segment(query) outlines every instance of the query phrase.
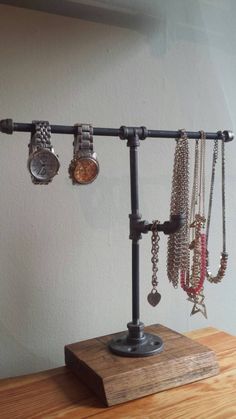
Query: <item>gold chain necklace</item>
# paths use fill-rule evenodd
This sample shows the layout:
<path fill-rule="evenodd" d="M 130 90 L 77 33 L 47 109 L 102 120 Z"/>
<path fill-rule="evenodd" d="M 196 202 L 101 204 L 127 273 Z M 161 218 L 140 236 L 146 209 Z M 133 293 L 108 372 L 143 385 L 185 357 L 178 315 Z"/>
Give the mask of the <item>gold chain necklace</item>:
<path fill-rule="evenodd" d="M 180 132 L 180 138 L 176 139 L 176 143 L 174 159 L 174 163 L 172 181 L 170 216 L 181 214 L 185 219 L 183 227 L 174 234 L 169 235 L 168 239 L 167 260 L 167 275 L 169 280 L 176 289 L 178 286 L 180 270 L 187 270 L 188 266 L 188 250 L 189 228 L 189 155 L 188 140 L 186 132 L 183 128 Z"/>
<path fill-rule="evenodd" d="M 193 183 L 190 220 L 190 227 L 192 239 L 189 248 L 189 264 L 187 272 L 181 271 L 181 286 L 188 296 L 188 300 L 193 303 L 193 307 L 191 315 L 201 312 L 206 318 L 206 308 L 204 302 L 204 293 L 203 286 L 205 277 L 206 263 L 206 237 L 204 232 L 205 222 L 205 151 L 206 135 L 202 130 L 200 133 L 201 138 L 200 143 L 200 156 L 199 154 L 198 139 L 195 144 L 195 157 Z M 190 269 L 190 250 L 193 250 L 192 265 Z"/>

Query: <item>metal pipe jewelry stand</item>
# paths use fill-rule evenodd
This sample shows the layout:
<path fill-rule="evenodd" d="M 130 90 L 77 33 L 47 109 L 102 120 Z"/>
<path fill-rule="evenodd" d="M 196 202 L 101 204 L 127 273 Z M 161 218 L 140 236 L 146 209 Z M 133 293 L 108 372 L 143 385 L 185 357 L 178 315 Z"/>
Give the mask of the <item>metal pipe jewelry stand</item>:
<path fill-rule="evenodd" d="M 141 141 L 148 137 L 159 138 L 180 138 L 180 131 L 171 131 L 149 130 L 145 127 L 130 127 L 122 126 L 118 129 L 108 128 L 93 128 L 93 136 L 116 136 L 123 140 L 127 140 L 127 145 L 130 150 L 130 180 L 131 198 L 130 233 L 129 237 L 132 241 L 132 321 L 127 324 L 128 332 L 94 339 L 65 346 L 65 356 L 66 364 L 108 405 L 116 404 L 172 387 L 194 381 L 214 375 L 218 372 L 218 366 L 213 352 L 207 348 L 163 326 L 157 325 L 147 328 L 151 333 L 144 332 L 144 324 L 140 321 L 139 268 L 139 241 L 144 234 L 152 230 L 153 224 L 143 220 L 139 211 L 138 170 L 138 149 Z M 0 131 L 9 134 L 15 132 L 33 132 L 34 124 L 15 123 L 10 119 L 0 120 Z M 171 234 L 175 232 L 183 225 L 184 219 L 181 214 L 176 216 L 172 216 L 171 220 L 158 225 L 157 229 L 165 234 Z M 206 133 L 206 140 L 220 139 L 226 142 L 233 140 L 234 136 L 231 131 L 220 131 L 216 133 Z M 51 125 L 51 132 L 57 134 L 76 134 L 75 126 Z M 192 139 L 200 139 L 200 132 L 187 132 L 187 138 Z M 115 367 L 112 353 L 123 357 L 116 357 Z M 149 362 L 145 362 L 144 357 L 152 356 Z M 165 350 L 163 351 L 163 339 L 165 343 Z M 142 378 L 138 375 L 141 368 Z M 156 378 L 152 378 L 154 373 Z M 161 334 L 160 338 L 157 333 Z"/>

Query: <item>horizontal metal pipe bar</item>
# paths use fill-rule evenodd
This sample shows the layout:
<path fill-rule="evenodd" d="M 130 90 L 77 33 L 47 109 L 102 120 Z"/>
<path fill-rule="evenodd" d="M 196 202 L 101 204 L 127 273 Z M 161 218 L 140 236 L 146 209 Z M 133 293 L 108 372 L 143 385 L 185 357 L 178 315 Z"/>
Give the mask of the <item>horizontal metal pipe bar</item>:
<path fill-rule="evenodd" d="M 148 137 L 152 137 L 157 138 L 155 137 L 164 138 L 179 138 L 180 136 L 180 132 L 178 131 L 168 131 L 152 130 L 148 130 Z M 200 131 L 194 132 L 190 131 L 186 131 L 187 137 L 190 139 L 200 139 L 201 137 Z M 215 139 L 220 138 L 220 132 L 213 133 L 211 132 L 206 132 L 206 139 Z M 227 131 L 225 132 L 229 133 L 232 131 Z M 234 138 L 231 139 L 227 141 L 230 141 Z"/>
<path fill-rule="evenodd" d="M 15 123 L 10 119 L 0 120 L 0 130 L 1 132 L 10 134 L 14 131 L 19 132 L 32 132 L 35 126 L 31 123 Z M 146 130 L 146 137 L 157 138 L 180 138 L 180 131 L 158 130 Z M 93 127 L 93 134 L 97 136 L 122 137 L 122 128 L 101 128 Z M 51 132 L 55 134 L 75 134 L 76 130 L 75 126 L 59 125 L 51 125 Z M 213 133 L 214 132 L 206 132 L 206 139 L 213 140 L 218 138 L 221 139 L 221 131 Z M 188 139 L 200 139 L 200 131 L 195 132 L 193 131 L 186 131 Z M 232 131 L 225 130 L 224 133 L 226 142 L 233 140 L 234 136 Z M 140 129 L 137 127 L 129 127 L 129 129 Z"/>
<path fill-rule="evenodd" d="M 76 133 L 76 129 L 74 126 L 56 125 L 51 125 L 51 132 L 55 134 L 72 134 L 72 135 Z M 101 128 L 93 128 L 93 133 L 94 135 L 103 136 L 119 136 L 119 129 Z M 14 131 L 23 132 L 32 132 L 34 126 L 33 124 L 19 123 L 14 123 L 13 128 Z"/>

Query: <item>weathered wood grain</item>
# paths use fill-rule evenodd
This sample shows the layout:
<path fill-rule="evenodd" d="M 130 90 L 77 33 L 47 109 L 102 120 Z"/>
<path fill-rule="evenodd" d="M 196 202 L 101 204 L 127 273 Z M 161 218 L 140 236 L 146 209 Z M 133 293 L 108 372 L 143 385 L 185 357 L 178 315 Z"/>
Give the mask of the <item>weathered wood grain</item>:
<path fill-rule="evenodd" d="M 213 377 L 135 400 L 130 402 L 108 408 L 103 406 L 96 396 L 95 396 L 65 367 L 20 377 L 0 380 L 0 419 L 8 419 L 51 418 L 63 418 L 67 419 L 78 418 L 83 419 L 91 417 L 104 419 L 113 417 L 117 419 L 155 419 L 178 419 L 182 418 L 193 419 L 219 419 L 236 418 L 236 337 L 212 328 L 207 328 L 185 334 L 215 351 L 220 367 L 220 374 Z"/>
<path fill-rule="evenodd" d="M 93 390 L 104 403 L 110 406 L 135 399 L 161 391 L 209 377 L 218 373 L 219 371 L 214 352 L 205 346 L 165 327 L 160 325 L 154 325 L 146 328 L 146 331 L 161 337 L 164 343 L 164 352 L 153 356 L 142 358 L 130 358 L 113 355 L 109 350 L 106 343 L 114 337 L 119 338 L 119 334 L 111 335 L 82 342 L 72 344 L 65 347 L 65 355 L 66 363 L 78 376 L 81 380 Z"/>

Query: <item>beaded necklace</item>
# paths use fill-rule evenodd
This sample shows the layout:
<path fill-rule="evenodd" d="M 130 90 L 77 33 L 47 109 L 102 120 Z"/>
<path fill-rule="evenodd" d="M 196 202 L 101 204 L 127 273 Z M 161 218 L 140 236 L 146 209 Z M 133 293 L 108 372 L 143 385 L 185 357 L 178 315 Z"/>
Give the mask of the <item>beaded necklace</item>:
<path fill-rule="evenodd" d="M 222 278 L 224 277 L 227 266 L 228 257 L 228 253 L 226 251 L 226 226 L 225 203 L 225 147 L 225 138 L 223 133 L 221 132 L 222 143 L 221 154 L 221 162 L 222 192 L 222 234 L 223 248 L 221 253 L 220 264 L 217 274 L 214 277 L 211 273 L 209 269 L 209 256 L 208 245 L 209 233 L 211 218 L 212 203 L 213 199 L 213 195 L 215 176 L 215 170 L 218 157 L 218 139 L 215 140 L 213 150 L 212 170 L 211 179 L 209 200 L 208 215 L 207 219 L 206 238 L 207 257 L 206 260 L 207 265 L 206 268 L 206 277 L 209 282 L 213 283 L 217 283 L 221 282 Z"/>

